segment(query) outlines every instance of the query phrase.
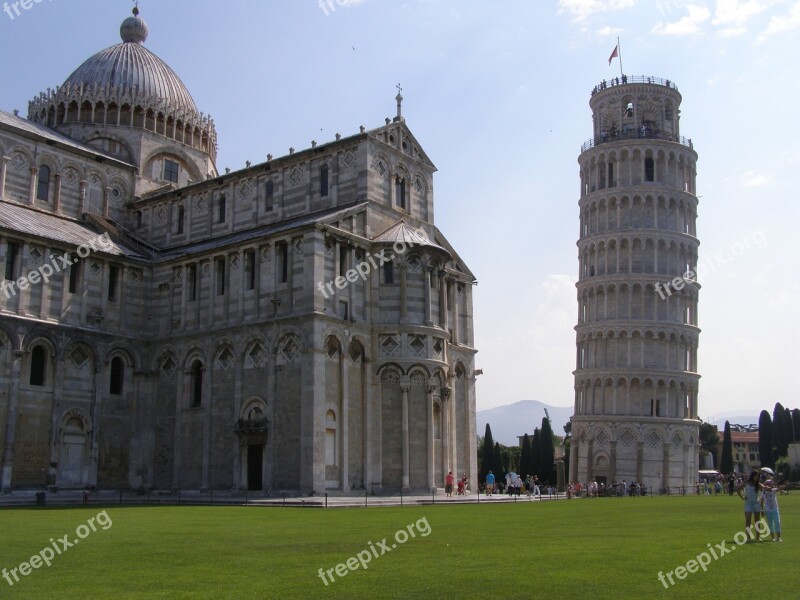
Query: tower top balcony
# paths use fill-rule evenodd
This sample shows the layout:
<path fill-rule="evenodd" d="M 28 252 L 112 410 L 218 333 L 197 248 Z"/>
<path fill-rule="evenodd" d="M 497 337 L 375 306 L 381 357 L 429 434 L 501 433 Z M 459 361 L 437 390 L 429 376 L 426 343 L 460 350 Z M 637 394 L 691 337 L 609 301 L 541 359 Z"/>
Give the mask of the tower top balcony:
<path fill-rule="evenodd" d="M 623 75 L 602 81 L 594 87 L 591 93 L 592 96 L 605 90 L 624 85 L 637 84 L 647 84 L 664 86 L 678 92 L 678 86 L 671 80 L 653 76 L 633 76 Z"/>
<path fill-rule="evenodd" d="M 692 141 L 680 135 L 680 106 L 682 98 L 675 83 L 670 80 L 652 76 L 633 76 L 623 75 L 609 80 L 604 80 L 593 88 L 589 104 L 592 111 L 593 129 L 593 137 L 581 146 L 582 153 L 601 144 L 625 140 L 628 143 L 644 143 L 654 139 L 676 143 L 693 149 Z"/>

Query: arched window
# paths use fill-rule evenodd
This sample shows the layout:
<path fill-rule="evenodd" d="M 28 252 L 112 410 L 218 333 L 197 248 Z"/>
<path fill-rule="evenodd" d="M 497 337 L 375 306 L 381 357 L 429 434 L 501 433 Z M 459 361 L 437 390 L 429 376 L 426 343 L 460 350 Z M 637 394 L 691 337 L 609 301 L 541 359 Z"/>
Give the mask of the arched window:
<path fill-rule="evenodd" d="M 176 234 L 184 234 L 185 209 L 182 205 L 178 207 L 177 216 L 177 221 Z"/>
<path fill-rule="evenodd" d="M 265 188 L 265 211 L 272 211 L 274 203 L 274 184 L 271 179 L 266 181 Z"/>
<path fill-rule="evenodd" d="M 38 173 L 37 194 L 36 196 L 38 200 L 48 201 L 49 197 L 49 188 L 51 173 L 50 169 L 46 164 L 39 167 Z"/>
<path fill-rule="evenodd" d="M 403 209 L 406 209 L 406 185 L 405 178 L 401 176 L 397 176 L 395 182 L 395 197 L 397 206 Z"/>
<path fill-rule="evenodd" d="M 328 195 L 329 187 L 329 169 L 326 163 L 320 169 L 320 194 L 322 198 Z"/>
<path fill-rule="evenodd" d="M 394 266 L 393 261 L 390 260 L 383 265 L 384 284 L 395 284 L 394 275 Z"/>
<path fill-rule="evenodd" d="M 337 466 L 337 435 L 336 416 L 334 410 L 328 410 L 326 414 L 325 445 L 325 462 L 326 466 Z"/>
<path fill-rule="evenodd" d="M 123 392 L 125 367 L 123 359 L 120 357 L 114 357 L 111 362 L 110 369 L 110 386 L 109 393 L 113 395 L 121 395 Z"/>
<path fill-rule="evenodd" d="M 44 347 L 40 345 L 34 347 L 31 353 L 30 374 L 30 385 L 35 386 L 44 386 L 46 379 L 46 359 L 47 361 L 46 351 Z"/>
<path fill-rule="evenodd" d="M 200 360 L 195 360 L 192 365 L 191 370 L 191 406 L 195 407 L 199 407 L 202 402 L 203 372 L 203 367 Z"/>
<path fill-rule="evenodd" d="M 655 169 L 654 160 L 651 156 L 645 159 L 644 168 L 645 166 L 645 181 L 649 182 L 653 182 L 654 180 Z"/>

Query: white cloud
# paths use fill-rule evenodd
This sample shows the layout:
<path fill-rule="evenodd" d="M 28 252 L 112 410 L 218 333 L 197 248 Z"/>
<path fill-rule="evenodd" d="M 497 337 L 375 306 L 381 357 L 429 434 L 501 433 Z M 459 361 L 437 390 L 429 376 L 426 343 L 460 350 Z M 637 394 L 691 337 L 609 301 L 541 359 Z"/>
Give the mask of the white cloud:
<path fill-rule="evenodd" d="M 708 8 L 694 5 L 687 5 L 688 14 L 674 23 L 658 23 L 652 28 L 652 33 L 660 35 L 674 35 L 678 36 L 695 35 L 702 33 L 701 24 L 708 20 L 711 14 Z"/>
<path fill-rule="evenodd" d="M 740 179 L 740 184 L 749 187 L 757 187 L 769 184 L 769 178 L 765 175 L 756 173 L 753 171 L 748 171 L 743 173 Z"/>
<path fill-rule="evenodd" d="M 743 34 L 747 32 L 747 27 L 740 27 L 725 28 L 718 31 L 717 35 L 721 37 L 735 37 Z"/>
<path fill-rule="evenodd" d="M 635 5 L 637 0 L 559 0 L 559 13 L 569 13 L 575 21 L 581 21 L 596 13 L 604 13 L 632 7 Z"/>
<path fill-rule="evenodd" d="M 743 27 L 750 18 L 762 12 L 768 8 L 768 5 L 758 0 L 749 0 L 745 1 L 737 0 L 717 0 L 715 14 L 712 25 L 727 25 L 736 28 Z"/>
<path fill-rule="evenodd" d="M 623 32 L 622 28 L 618 28 L 607 26 L 597 31 L 597 35 L 603 37 L 618 35 Z"/>
<path fill-rule="evenodd" d="M 786 15 L 778 17 L 774 16 L 771 18 L 766 30 L 759 36 L 758 41 L 762 42 L 769 36 L 786 32 L 800 27 L 800 2 L 795 2 Z"/>

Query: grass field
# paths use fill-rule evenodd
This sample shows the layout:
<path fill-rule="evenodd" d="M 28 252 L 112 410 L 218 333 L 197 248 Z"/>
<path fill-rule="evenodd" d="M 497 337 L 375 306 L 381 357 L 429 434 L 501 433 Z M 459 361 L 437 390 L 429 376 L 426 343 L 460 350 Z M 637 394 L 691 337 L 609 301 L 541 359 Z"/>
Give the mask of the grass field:
<path fill-rule="evenodd" d="M 116 507 L 3 509 L 0 513 L 0 568 L 16 569 L 20 582 L 0 580 L 0 596 L 8 598 L 411 598 L 418 600 L 430 598 L 701 598 L 717 596 L 728 598 L 800 598 L 800 493 L 780 497 L 785 542 L 736 545 L 733 536 L 744 528 L 743 504 L 737 496 L 593 499 L 538 503 L 414 506 L 400 508 L 318 509 L 245 507 Z M 710 561 L 706 572 L 688 573 L 667 590 L 657 578 L 723 542 L 731 551 Z M 18 566 L 54 543 L 63 552 L 23 577 Z M 368 568 L 346 569 L 345 576 L 336 575 L 335 567 L 360 553 Z M 82 536 L 78 544 L 65 550 L 60 540 L 66 533 L 68 543 Z M 327 587 L 319 576 L 318 569 L 332 570 Z M 94 516 L 94 530 L 86 523 Z"/>

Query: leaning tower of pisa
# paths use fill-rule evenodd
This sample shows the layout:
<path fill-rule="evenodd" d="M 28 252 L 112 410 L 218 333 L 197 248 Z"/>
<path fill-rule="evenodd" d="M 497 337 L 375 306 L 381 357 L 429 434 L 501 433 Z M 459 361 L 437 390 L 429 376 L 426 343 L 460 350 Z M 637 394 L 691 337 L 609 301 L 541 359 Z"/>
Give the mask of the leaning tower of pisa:
<path fill-rule="evenodd" d="M 654 77 L 621 77 L 593 88 L 590 101 L 594 135 L 580 148 L 580 189 L 579 278 L 576 285 L 579 309 L 576 330 L 575 400 L 572 433 L 570 478 L 576 481 L 638 481 L 652 491 L 689 486 L 696 480 L 698 464 L 697 365 L 699 285 L 695 277 L 699 242 L 697 236 L 696 162 L 698 157 L 691 140 L 681 136 L 679 124 L 681 96 L 674 82 Z"/>

